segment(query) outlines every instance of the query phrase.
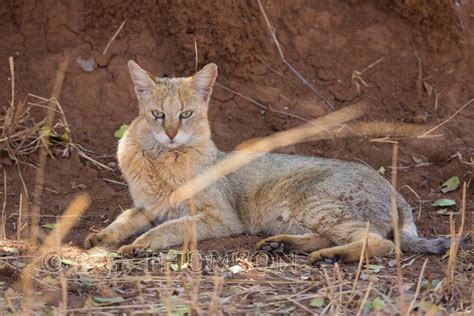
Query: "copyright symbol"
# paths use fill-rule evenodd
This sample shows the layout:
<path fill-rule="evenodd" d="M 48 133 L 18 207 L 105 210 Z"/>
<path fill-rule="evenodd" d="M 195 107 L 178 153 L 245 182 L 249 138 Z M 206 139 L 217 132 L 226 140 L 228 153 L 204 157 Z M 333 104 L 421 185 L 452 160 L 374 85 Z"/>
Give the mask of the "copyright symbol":
<path fill-rule="evenodd" d="M 42 264 L 44 269 L 50 272 L 56 272 L 60 270 L 62 266 L 62 262 L 61 257 L 58 253 L 52 252 L 44 255 L 42 260 Z"/>

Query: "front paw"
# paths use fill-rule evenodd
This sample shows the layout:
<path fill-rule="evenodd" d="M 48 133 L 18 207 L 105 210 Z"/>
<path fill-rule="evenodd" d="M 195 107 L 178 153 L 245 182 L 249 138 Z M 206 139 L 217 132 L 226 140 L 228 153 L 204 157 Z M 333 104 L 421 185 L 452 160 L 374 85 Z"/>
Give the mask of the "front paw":
<path fill-rule="evenodd" d="M 146 250 L 143 246 L 132 244 L 128 244 L 130 245 L 125 245 L 119 248 L 118 252 L 121 256 L 126 257 L 141 257 L 145 255 L 146 254 Z"/>
<path fill-rule="evenodd" d="M 290 248 L 285 242 L 279 241 L 274 241 L 270 238 L 263 240 L 257 244 L 256 249 L 258 250 L 262 250 L 268 252 L 287 252 L 291 249 Z"/>
<path fill-rule="evenodd" d="M 312 264 L 319 263 L 328 263 L 330 264 L 335 263 L 340 261 L 344 261 L 343 259 L 343 255 L 338 253 L 333 252 L 327 249 L 326 249 L 321 250 L 312 252 L 309 256 L 310 261 Z"/>
<path fill-rule="evenodd" d="M 85 249 L 88 249 L 99 246 L 104 246 L 109 245 L 108 238 L 109 240 L 109 236 L 105 234 L 97 233 L 92 233 L 88 235 L 84 241 L 84 245 Z"/>

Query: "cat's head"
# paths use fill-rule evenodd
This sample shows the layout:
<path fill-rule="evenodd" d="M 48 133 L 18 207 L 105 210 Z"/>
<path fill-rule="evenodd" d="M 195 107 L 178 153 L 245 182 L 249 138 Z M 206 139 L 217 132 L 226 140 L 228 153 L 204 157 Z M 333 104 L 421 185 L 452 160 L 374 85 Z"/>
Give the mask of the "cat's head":
<path fill-rule="evenodd" d="M 128 65 L 139 103 L 139 123 L 142 136 L 146 138 L 148 143 L 154 141 L 167 148 L 171 149 L 186 145 L 190 146 L 209 140 L 210 132 L 207 116 L 208 105 L 213 86 L 217 76 L 217 66 L 211 63 L 207 65 L 193 76 L 184 78 L 159 78 L 153 77 L 133 61 L 129 61 Z"/>

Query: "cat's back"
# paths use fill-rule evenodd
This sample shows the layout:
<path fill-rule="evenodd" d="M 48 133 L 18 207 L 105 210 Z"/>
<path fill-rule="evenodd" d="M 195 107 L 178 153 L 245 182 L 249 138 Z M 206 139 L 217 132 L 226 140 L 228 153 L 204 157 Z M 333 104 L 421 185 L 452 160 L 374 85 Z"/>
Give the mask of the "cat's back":
<path fill-rule="evenodd" d="M 261 216 L 272 213 L 274 209 L 286 208 L 301 212 L 309 208 L 314 212 L 336 208 L 357 218 L 372 218 L 383 226 L 390 213 L 391 189 L 389 182 L 381 176 L 373 169 L 363 164 L 332 159 L 293 155 L 276 154 L 270 153 L 257 159 L 240 169 L 231 176 L 238 192 L 239 200 L 238 208 L 248 217 Z M 296 229 L 293 233 L 303 233 Z"/>
<path fill-rule="evenodd" d="M 369 176 L 373 177 L 375 182 L 386 181 L 370 167 L 359 163 L 346 161 L 307 156 L 271 153 L 267 153 L 246 165 L 237 172 L 237 176 L 240 181 L 244 181 L 248 184 L 253 182 L 257 183 L 264 182 L 276 178 L 281 179 L 286 177 L 291 178 L 295 176 L 300 177 L 302 180 L 311 178 L 316 179 L 320 182 L 330 179 L 334 185 L 334 180 L 344 179 L 346 180 L 351 179 L 355 181 L 363 177 Z"/>

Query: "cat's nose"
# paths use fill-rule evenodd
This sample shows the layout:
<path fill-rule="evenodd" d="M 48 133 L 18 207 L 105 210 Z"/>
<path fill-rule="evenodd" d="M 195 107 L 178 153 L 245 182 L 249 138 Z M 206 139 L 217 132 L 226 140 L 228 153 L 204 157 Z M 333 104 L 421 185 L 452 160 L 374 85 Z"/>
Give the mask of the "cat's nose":
<path fill-rule="evenodd" d="M 171 140 L 173 140 L 176 136 L 178 132 L 175 130 L 170 130 L 165 132 L 166 134 L 170 139 Z"/>

